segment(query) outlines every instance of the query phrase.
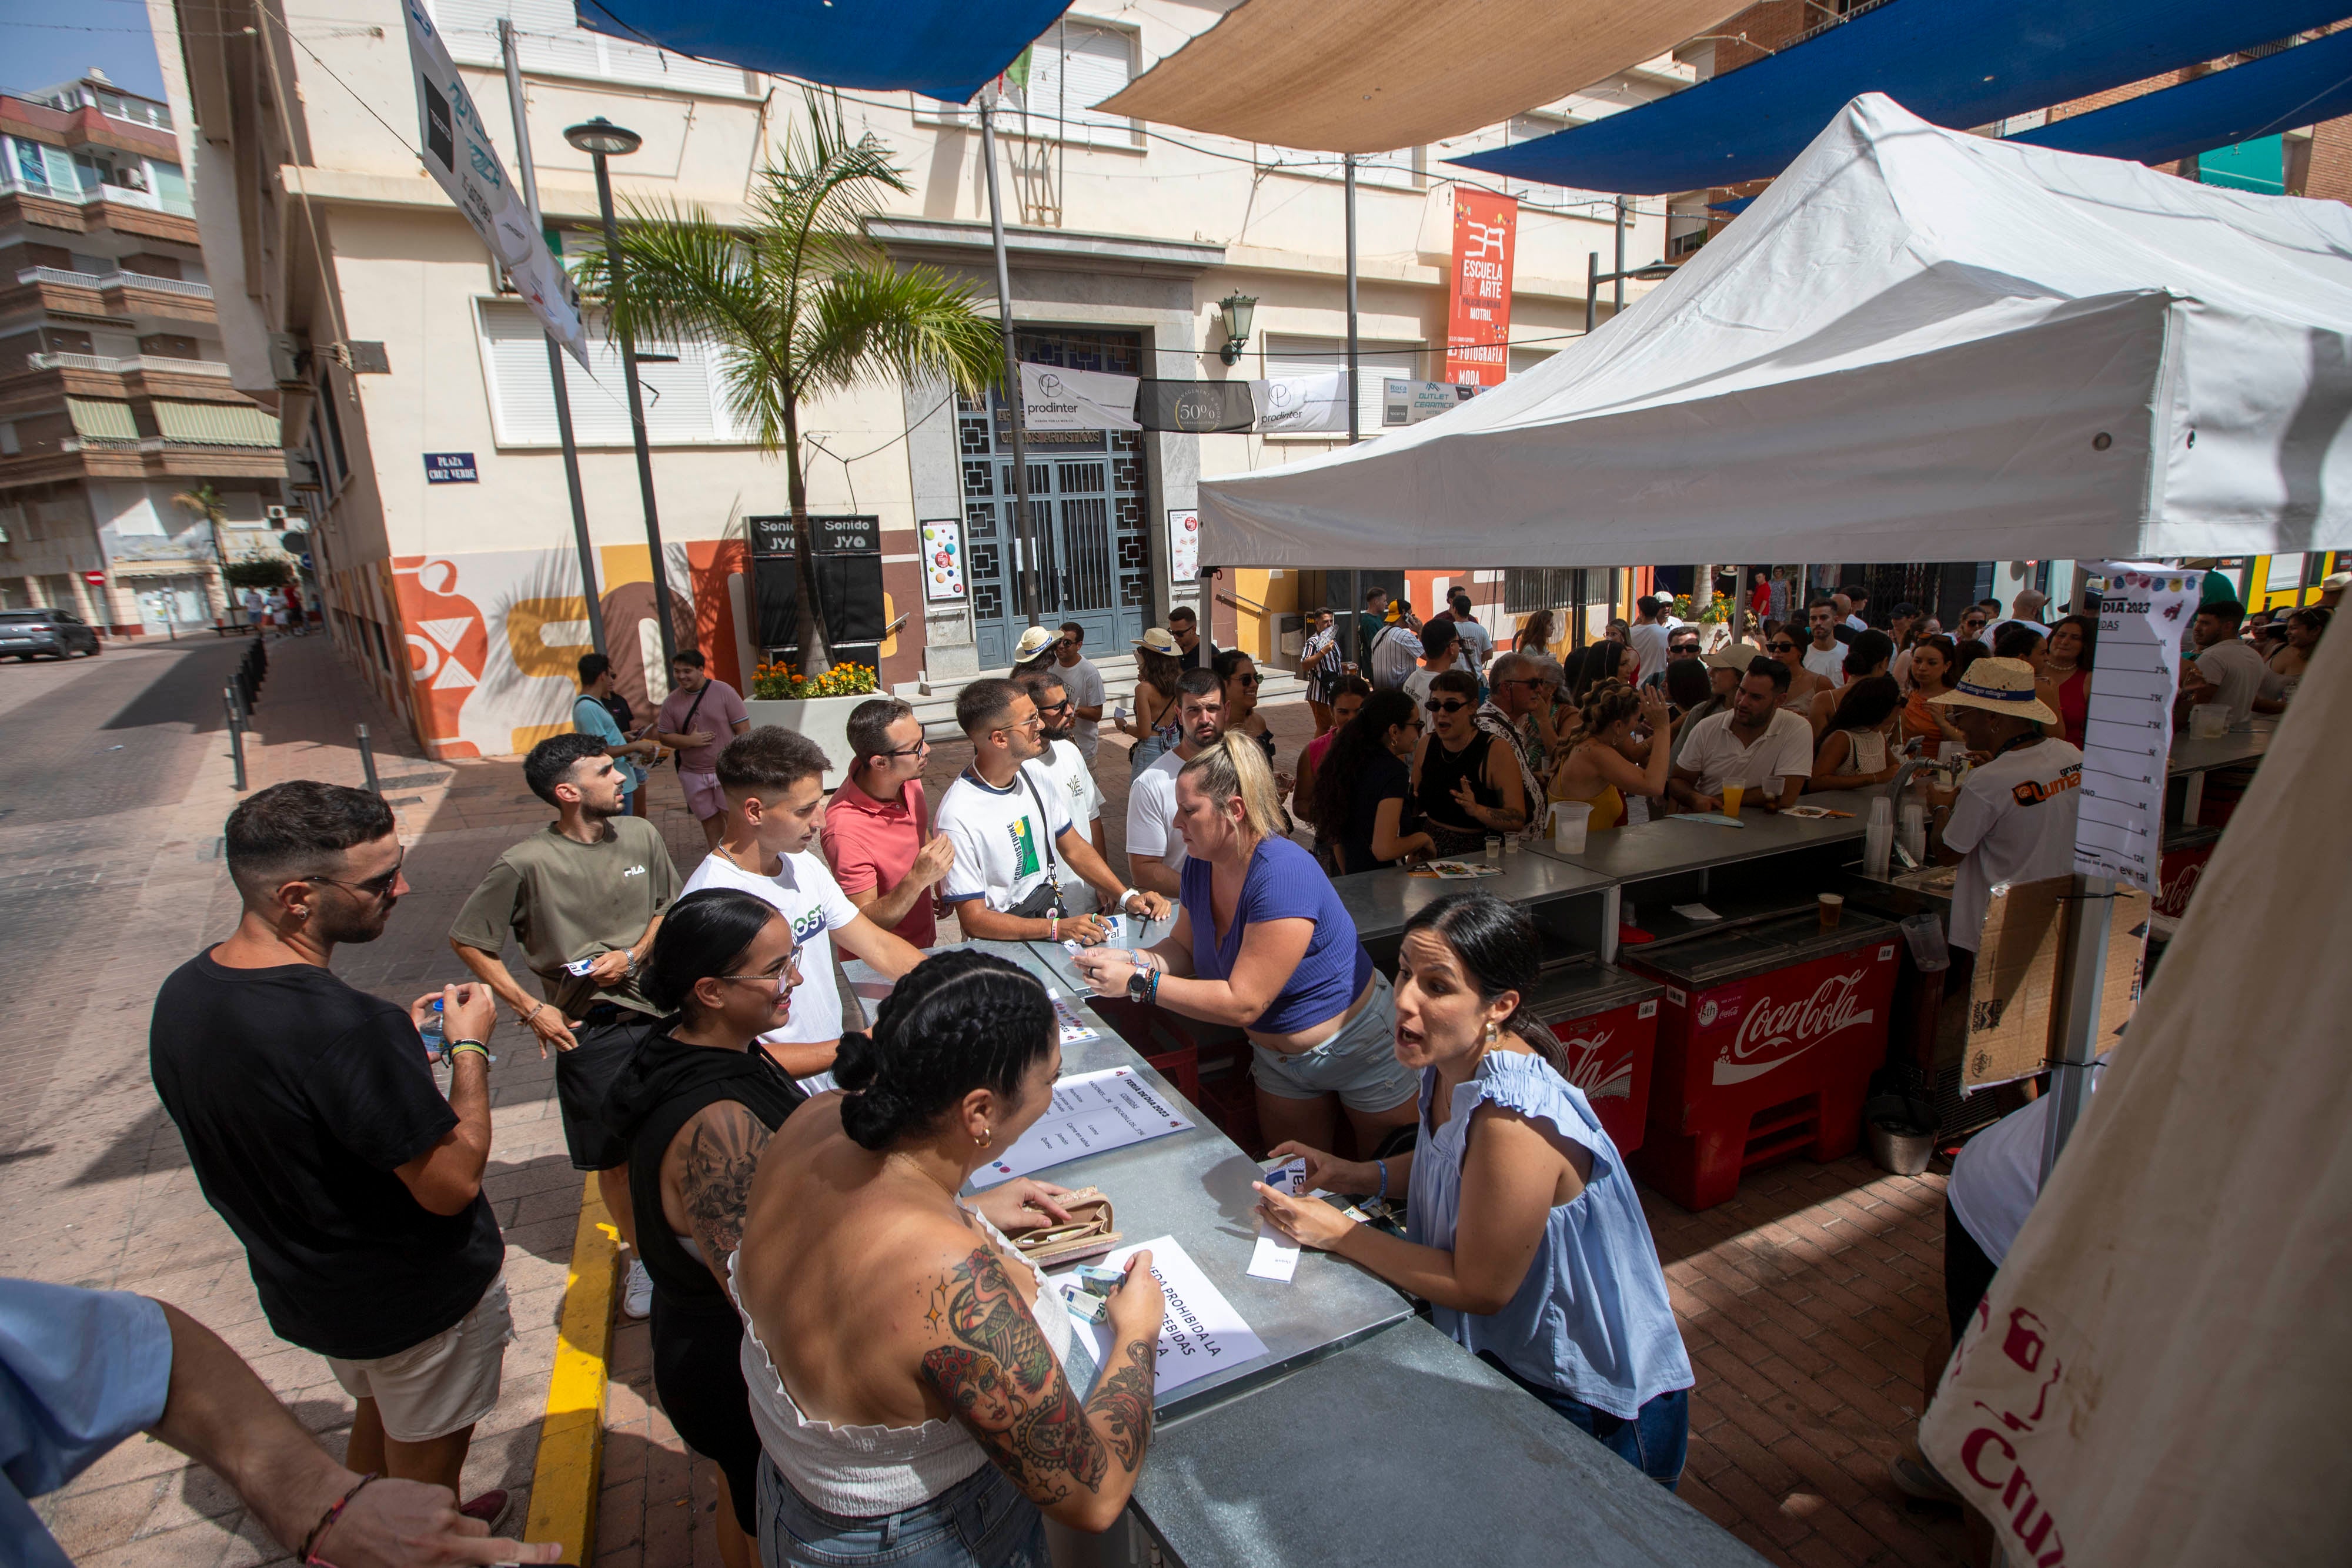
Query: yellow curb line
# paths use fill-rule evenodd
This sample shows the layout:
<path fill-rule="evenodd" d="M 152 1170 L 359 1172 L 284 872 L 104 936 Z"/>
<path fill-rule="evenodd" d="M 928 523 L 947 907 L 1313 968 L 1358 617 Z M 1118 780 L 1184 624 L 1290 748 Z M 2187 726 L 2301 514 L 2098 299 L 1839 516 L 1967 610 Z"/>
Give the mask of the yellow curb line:
<path fill-rule="evenodd" d="M 602 1201 L 594 1173 L 585 1178 L 559 1328 L 559 1336 L 533 1474 L 525 1540 L 562 1543 L 562 1561 L 583 1565 L 593 1561 L 604 1435 L 607 1376 L 618 1275 L 618 1233 Z"/>

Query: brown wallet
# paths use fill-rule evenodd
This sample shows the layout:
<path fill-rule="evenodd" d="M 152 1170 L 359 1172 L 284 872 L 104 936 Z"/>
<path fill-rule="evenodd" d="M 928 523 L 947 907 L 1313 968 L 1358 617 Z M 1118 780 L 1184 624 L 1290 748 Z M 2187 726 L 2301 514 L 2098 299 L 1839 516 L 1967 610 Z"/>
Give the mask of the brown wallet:
<path fill-rule="evenodd" d="M 1059 1202 L 1071 1216 L 1070 1221 L 1049 1225 L 1014 1236 L 1012 1240 L 1023 1257 L 1041 1269 L 1075 1263 L 1109 1252 L 1120 1240 L 1111 1202 L 1099 1189 L 1089 1187 L 1072 1191 Z"/>

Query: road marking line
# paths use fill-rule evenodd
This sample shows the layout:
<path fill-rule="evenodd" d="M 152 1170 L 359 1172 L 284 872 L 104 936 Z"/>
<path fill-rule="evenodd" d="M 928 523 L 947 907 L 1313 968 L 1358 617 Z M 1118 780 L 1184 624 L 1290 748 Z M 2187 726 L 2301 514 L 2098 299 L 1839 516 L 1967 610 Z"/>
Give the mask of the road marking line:
<path fill-rule="evenodd" d="M 561 1560 L 583 1564 L 593 1561 L 604 1446 L 608 1367 L 619 1273 L 617 1230 L 602 1201 L 594 1172 L 585 1177 L 559 1328 L 558 1340 L 534 1468 L 525 1538 L 533 1542 L 559 1541 L 564 1548 Z"/>

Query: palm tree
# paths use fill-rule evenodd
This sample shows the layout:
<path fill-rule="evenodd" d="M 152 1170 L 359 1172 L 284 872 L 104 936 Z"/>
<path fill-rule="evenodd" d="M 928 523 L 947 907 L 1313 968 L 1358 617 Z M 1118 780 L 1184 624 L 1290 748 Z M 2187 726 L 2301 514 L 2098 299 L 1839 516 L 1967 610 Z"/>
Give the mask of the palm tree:
<path fill-rule="evenodd" d="M 227 516 L 225 501 L 215 486 L 208 483 L 201 483 L 191 490 L 175 494 L 172 501 L 194 513 L 208 525 L 225 606 L 233 604 L 226 574 L 227 559 L 221 531 Z"/>
<path fill-rule="evenodd" d="M 604 294 L 613 326 L 636 340 L 702 338 L 721 345 L 726 387 L 739 415 L 751 420 L 759 445 L 783 455 L 794 538 L 803 674 L 820 674 L 831 664 L 815 604 L 800 421 L 803 403 L 876 377 L 941 378 L 974 396 L 1002 378 L 1002 341 L 996 326 L 975 309 L 971 289 L 929 267 L 895 267 L 859 227 L 888 194 L 909 194 L 914 188 L 871 131 L 851 141 L 837 102 L 809 94 L 805 126 L 792 132 L 751 197 L 752 222 L 741 230 L 721 226 L 698 207 L 629 201 L 618 235 L 623 266 L 617 286 L 602 254 L 592 255 L 580 270 L 583 291 Z"/>

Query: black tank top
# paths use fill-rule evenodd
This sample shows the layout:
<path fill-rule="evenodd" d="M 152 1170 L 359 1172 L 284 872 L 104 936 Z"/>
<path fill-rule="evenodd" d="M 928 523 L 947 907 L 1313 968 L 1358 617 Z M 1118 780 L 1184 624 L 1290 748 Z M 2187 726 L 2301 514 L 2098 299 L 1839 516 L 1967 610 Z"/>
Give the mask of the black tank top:
<path fill-rule="evenodd" d="M 1423 756 L 1421 778 L 1416 800 L 1424 817 L 1438 825 L 1460 832 L 1485 834 L 1488 830 L 1468 815 L 1454 797 L 1458 783 L 1467 779 L 1477 804 L 1493 810 L 1501 806 L 1501 794 L 1486 781 L 1485 773 L 1488 749 L 1495 738 L 1491 733 L 1480 729 L 1460 753 L 1448 753 L 1443 742 L 1433 735 Z"/>
<path fill-rule="evenodd" d="M 725 1268 L 725 1260 L 698 1260 L 682 1247 L 662 1208 L 661 1167 L 670 1145 L 686 1124 L 706 1107 L 722 1101 L 738 1101 L 772 1133 L 805 1098 L 798 1085 L 755 1045 L 746 1053 L 685 1044 L 668 1035 L 674 1018 L 649 1029 L 637 1054 L 616 1080 L 606 1103 L 606 1119 L 628 1143 L 631 1194 L 639 1255 L 667 1306 L 733 1315 L 733 1303 L 711 1270 Z"/>

